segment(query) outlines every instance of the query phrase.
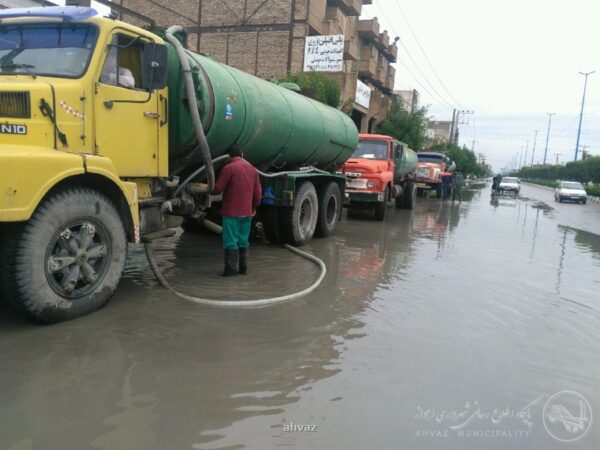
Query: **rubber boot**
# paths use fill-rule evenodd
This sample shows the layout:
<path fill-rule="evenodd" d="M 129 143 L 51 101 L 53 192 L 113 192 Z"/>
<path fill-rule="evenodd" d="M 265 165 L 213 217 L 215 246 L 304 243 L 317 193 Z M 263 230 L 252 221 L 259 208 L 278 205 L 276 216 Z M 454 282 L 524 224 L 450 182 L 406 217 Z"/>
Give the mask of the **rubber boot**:
<path fill-rule="evenodd" d="M 239 251 L 239 271 L 238 273 L 242 275 L 246 275 L 247 271 L 248 260 L 249 250 L 248 248 L 240 248 Z"/>
<path fill-rule="evenodd" d="M 237 275 L 238 271 L 236 270 L 238 265 L 238 250 L 225 249 L 224 254 L 225 254 L 224 259 L 224 272 L 219 275 L 226 277 L 229 277 Z"/>

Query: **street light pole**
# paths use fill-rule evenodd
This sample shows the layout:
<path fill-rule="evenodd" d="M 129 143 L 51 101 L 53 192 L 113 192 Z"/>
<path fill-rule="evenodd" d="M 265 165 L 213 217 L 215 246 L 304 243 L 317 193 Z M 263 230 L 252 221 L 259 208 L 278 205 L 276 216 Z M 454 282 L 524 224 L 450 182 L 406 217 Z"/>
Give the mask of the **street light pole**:
<path fill-rule="evenodd" d="M 522 167 L 524 167 L 526 166 L 526 162 L 528 149 L 529 140 L 526 140 L 525 152 L 524 154 Z"/>
<path fill-rule="evenodd" d="M 551 123 L 552 116 L 556 114 L 557 113 L 545 113 L 549 116 L 549 120 L 548 124 L 546 142 L 544 155 L 543 162 L 544 167 L 546 164 L 547 153 L 548 149 L 549 135 L 550 131 Z"/>
<path fill-rule="evenodd" d="M 540 130 L 534 130 L 534 138 L 532 151 L 531 162 L 531 166 L 533 166 L 535 153 L 536 143 L 537 135 L 539 131 Z"/>
<path fill-rule="evenodd" d="M 596 71 L 586 72 L 588 73 L 579 72 L 580 74 L 585 76 L 584 87 L 581 106 L 577 136 L 575 154 L 574 161 L 577 161 L 578 157 L 579 144 L 580 140 L 580 136 L 584 106 L 586 92 L 587 86 L 587 82 L 588 76 L 594 73 Z"/>

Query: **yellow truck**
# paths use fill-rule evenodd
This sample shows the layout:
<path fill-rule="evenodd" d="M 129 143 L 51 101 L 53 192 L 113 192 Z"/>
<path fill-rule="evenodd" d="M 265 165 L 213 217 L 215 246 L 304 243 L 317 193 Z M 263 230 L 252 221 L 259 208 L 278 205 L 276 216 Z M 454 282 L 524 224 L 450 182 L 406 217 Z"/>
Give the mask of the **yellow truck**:
<path fill-rule="evenodd" d="M 0 292 L 15 308 L 34 321 L 52 323 L 77 317 L 103 307 L 116 288 L 125 264 L 127 244 L 149 240 L 184 222 L 200 221 L 211 206 L 210 190 L 230 144 L 241 144 L 247 159 L 264 173 L 260 180 L 271 198 L 258 212 L 271 239 L 301 245 L 317 234 L 332 234 L 339 219 L 345 179 L 335 173 L 357 146 L 358 134 L 352 121 L 342 113 L 282 87 L 224 65 L 185 49 L 186 33 L 178 26 L 159 34 L 99 15 L 93 8 L 67 7 L 0 10 Z"/>

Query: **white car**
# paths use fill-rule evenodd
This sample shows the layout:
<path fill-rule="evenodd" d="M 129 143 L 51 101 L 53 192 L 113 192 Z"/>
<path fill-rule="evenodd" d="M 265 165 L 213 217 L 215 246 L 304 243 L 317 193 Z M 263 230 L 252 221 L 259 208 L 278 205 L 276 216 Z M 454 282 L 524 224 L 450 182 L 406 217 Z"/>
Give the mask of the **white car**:
<path fill-rule="evenodd" d="M 503 177 L 499 185 L 499 192 L 513 192 L 517 195 L 520 191 L 520 180 L 515 177 Z"/>
<path fill-rule="evenodd" d="M 555 191 L 555 200 L 559 202 L 568 201 L 573 201 L 579 203 L 586 204 L 587 200 L 587 194 L 583 186 L 579 182 L 561 181 Z"/>

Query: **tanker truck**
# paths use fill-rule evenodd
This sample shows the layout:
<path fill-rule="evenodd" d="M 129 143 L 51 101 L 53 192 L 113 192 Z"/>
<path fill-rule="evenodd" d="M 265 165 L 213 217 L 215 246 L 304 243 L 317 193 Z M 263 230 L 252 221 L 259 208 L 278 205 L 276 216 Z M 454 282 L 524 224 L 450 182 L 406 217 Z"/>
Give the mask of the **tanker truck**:
<path fill-rule="evenodd" d="M 347 178 L 345 197 L 345 205 L 351 209 L 372 209 L 375 220 L 384 221 L 389 201 L 393 200 L 397 208 L 412 209 L 416 198 L 416 186 L 414 182 L 415 170 L 417 166 L 417 154 L 404 143 L 396 140 L 390 136 L 371 134 L 359 134 L 359 146 L 352 155 L 343 165 L 342 172 Z"/>
<path fill-rule="evenodd" d="M 256 214 L 270 241 L 302 245 L 316 236 L 332 235 L 340 217 L 346 179 L 337 172 L 358 145 L 358 133 L 354 124 L 344 113 L 279 86 L 185 49 L 186 34 L 180 26 L 156 33 L 99 15 L 94 9 L 75 6 L 0 10 L 0 254 L 0 293 L 19 311 L 36 322 L 51 323 L 75 318 L 103 307 L 117 287 L 125 264 L 127 243 L 147 242 L 169 234 L 175 227 L 203 222 L 214 208 L 213 183 L 232 143 L 242 146 L 245 158 L 260 171 L 265 199 Z"/>

